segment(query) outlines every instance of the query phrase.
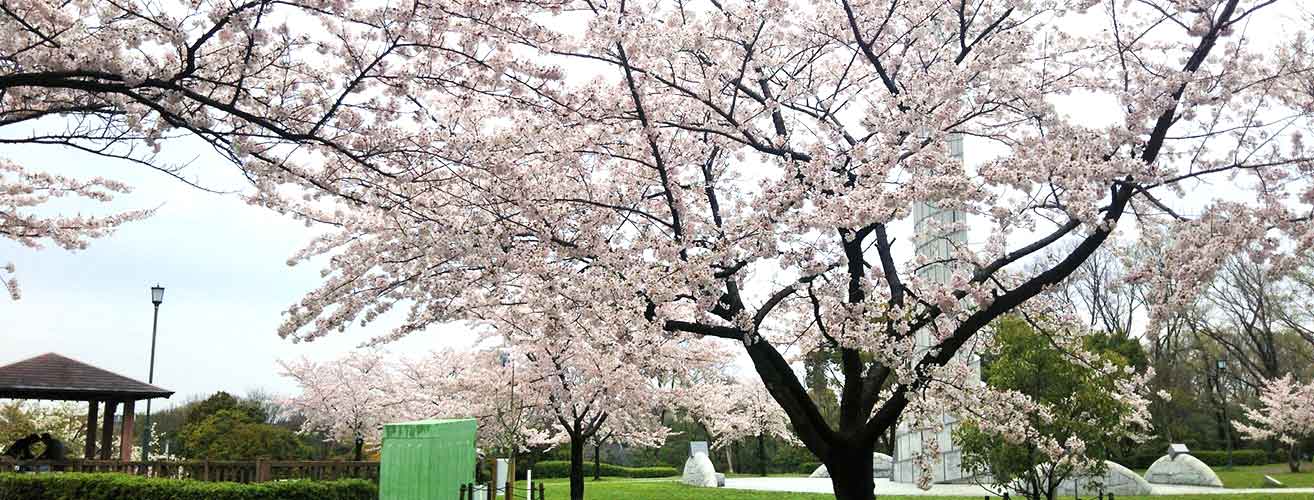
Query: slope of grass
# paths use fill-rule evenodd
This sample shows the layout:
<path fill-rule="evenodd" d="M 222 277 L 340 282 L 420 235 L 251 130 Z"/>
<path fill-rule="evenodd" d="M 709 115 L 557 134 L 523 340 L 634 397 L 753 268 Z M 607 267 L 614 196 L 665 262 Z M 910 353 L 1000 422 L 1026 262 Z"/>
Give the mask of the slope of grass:
<path fill-rule="evenodd" d="M 1238 466 L 1228 471 L 1225 467 L 1215 467 L 1214 471 L 1223 482 L 1225 488 L 1260 488 L 1265 487 L 1264 476 L 1269 475 L 1283 483 L 1288 487 L 1314 487 L 1314 464 L 1302 464 L 1301 473 L 1290 473 L 1287 464 L 1274 464 L 1255 466 Z"/>

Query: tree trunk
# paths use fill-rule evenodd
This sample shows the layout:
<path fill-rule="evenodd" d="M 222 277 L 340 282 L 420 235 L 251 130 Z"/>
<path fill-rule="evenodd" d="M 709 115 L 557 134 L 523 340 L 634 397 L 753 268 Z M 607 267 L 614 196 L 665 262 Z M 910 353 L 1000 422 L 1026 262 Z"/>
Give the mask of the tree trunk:
<path fill-rule="evenodd" d="M 584 500 L 584 475 L 583 471 L 584 455 L 584 447 L 585 445 L 583 436 L 572 436 L 570 443 L 570 469 L 569 473 L 570 487 L 570 496 L 571 500 Z"/>
<path fill-rule="evenodd" d="M 1290 472 L 1295 473 L 1300 472 L 1300 463 L 1299 448 L 1298 443 L 1290 444 L 1288 456 L 1288 463 Z"/>
<path fill-rule="evenodd" d="M 757 442 L 759 465 L 759 475 L 763 477 L 767 477 L 767 466 L 765 449 L 764 434 L 758 434 L 757 438 Z"/>
<path fill-rule="evenodd" d="M 727 443 L 725 450 L 726 454 L 727 468 L 727 472 L 734 475 L 733 449 L 734 443 Z"/>
<path fill-rule="evenodd" d="M 872 449 L 858 449 L 862 447 L 853 447 L 842 450 L 837 450 L 825 463 L 831 478 L 836 500 L 871 500 L 875 498 L 874 489 Z"/>
<path fill-rule="evenodd" d="M 595 443 L 594 448 L 594 466 L 593 479 L 596 481 L 600 480 L 600 443 Z"/>
<path fill-rule="evenodd" d="M 362 438 L 357 437 L 354 442 L 354 461 L 363 461 L 363 444 L 364 442 Z"/>

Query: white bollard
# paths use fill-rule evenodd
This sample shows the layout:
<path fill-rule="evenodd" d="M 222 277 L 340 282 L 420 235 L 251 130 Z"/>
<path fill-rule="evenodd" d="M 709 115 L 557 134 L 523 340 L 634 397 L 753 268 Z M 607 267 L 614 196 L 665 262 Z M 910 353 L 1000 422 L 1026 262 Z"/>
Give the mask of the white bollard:
<path fill-rule="evenodd" d="M 509 461 L 506 459 L 497 459 L 496 464 L 496 473 L 495 475 L 496 481 L 494 489 L 500 495 L 505 496 L 507 492 L 505 491 L 508 478 L 507 479 Z"/>

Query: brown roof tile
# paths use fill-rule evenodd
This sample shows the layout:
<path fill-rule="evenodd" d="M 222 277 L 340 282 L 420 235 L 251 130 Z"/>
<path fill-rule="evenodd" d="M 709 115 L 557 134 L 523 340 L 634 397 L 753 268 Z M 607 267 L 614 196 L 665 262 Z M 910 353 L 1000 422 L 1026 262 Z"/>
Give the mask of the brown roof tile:
<path fill-rule="evenodd" d="M 171 396 L 173 392 L 53 353 L 48 353 L 0 367 L 0 399 L 99 400 L 136 400 Z"/>

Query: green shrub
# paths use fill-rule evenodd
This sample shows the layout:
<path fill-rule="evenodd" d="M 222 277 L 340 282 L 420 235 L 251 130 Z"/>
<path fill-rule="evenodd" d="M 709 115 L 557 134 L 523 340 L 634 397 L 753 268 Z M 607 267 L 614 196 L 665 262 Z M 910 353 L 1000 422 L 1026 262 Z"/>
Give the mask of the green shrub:
<path fill-rule="evenodd" d="M 601 463 L 600 468 L 601 476 L 635 478 L 644 478 L 667 477 L 680 475 L 676 468 L 663 466 L 645 467 L 626 467 L 605 463 Z M 534 478 L 561 478 L 568 477 L 570 464 L 568 461 L 543 461 L 533 465 Z M 592 477 L 594 469 L 592 462 L 585 462 L 584 467 L 584 473 L 586 477 Z"/>
<path fill-rule="evenodd" d="M 820 462 L 802 462 L 798 468 L 797 472 L 810 475 L 812 473 L 819 467 L 822 465 Z"/>
<path fill-rule="evenodd" d="M 1265 450 L 1246 449 L 1232 451 L 1232 463 L 1239 466 L 1252 465 L 1262 465 L 1283 461 L 1274 457 L 1270 457 Z M 1192 450 L 1191 454 L 1212 467 L 1225 466 L 1228 464 L 1228 456 L 1226 451 L 1209 450 L 1205 451 L 1196 451 Z"/>
<path fill-rule="evenodd" d="M 1148 469 L 1151 464 L 1165 454 L 1161 453 L 1141 453 L 1139 454 L 1119 458 L 1112 460 L 1120 464 L 1134 470 L 1141 470 Z"/>
<path fill-rule="evenodd" d="M 1250 449 L 1234 450 L 1232 462 L 1236 466 L 1261 465 L 1281 462 L 1285 458 L 1269 456 L 1265 450 Z M 1114 461 L 1134 470 L 1142 470 L 1147 469 L 1157 460 L 1166 454 L 1165 452 L 1143 452 L 1134 455 L 1116 458 Z M 1227 452 L 1215 450 L 1192 450 L 1190 454 L 1212 467 L 1226 466 L 1228 463 Z"/>
<path fill-rule="evenodd" d="M 649 467 L 621 468 L 626 470 L 629 475 L 625 477 L 636 478 L 656 478 L 677 476 L 681 473 L 675 468 L 666 466 L 651 466 Z"/>
<path fill-rule="evenodd" d="M 57 473 L 41 474 L 0 473 L 0 500 L 284 500 L 377 500 L 378 494 L 376 485 L 364 480 L 310 481 L 281 481 L 251 484 L 149 478 L 120 474 Z"/>

